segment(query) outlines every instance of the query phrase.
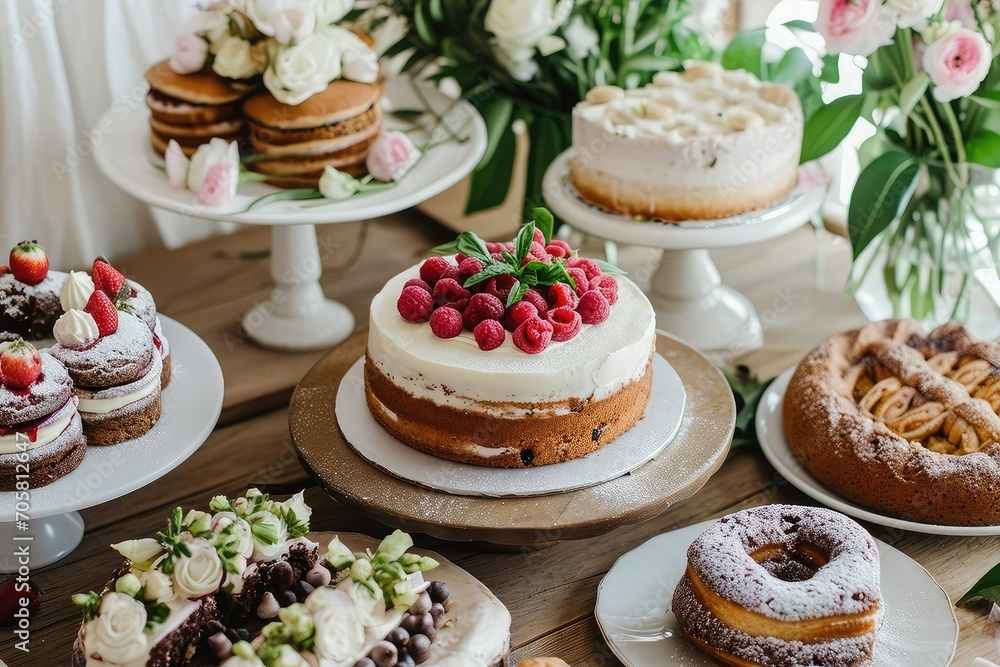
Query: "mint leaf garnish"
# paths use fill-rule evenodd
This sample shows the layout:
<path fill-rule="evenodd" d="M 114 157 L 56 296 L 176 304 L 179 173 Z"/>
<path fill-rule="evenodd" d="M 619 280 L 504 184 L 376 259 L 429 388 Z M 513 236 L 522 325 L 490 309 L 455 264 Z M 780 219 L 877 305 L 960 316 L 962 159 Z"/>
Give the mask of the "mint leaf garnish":
<path fill-rule="evenodd" d="M 956 606 L 964 604 L 975 598 L 983 598 L 991 601 L 995 603 L 1000 603 L 1000 563 L 990 570 L 967 592 L 955 603 Z"/>

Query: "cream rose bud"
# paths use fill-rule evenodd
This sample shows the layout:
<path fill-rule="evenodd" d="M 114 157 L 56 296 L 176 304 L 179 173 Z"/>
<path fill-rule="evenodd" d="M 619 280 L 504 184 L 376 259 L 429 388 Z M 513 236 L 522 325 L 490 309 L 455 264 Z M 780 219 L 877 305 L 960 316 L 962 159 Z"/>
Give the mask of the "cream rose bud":
<path fill-rule="evenodd" d="M 147 571 L 137 574 L 144 587 L 145 599 L 160 602 L 169 602 L 175 598 L 175 594 L 171 577 L 158 569 L 154 568 Z"/>
<path fill-rule="evenodd" d="M 815 28 L 825 38 L 827 52 L 840 52 L 852 55 L 868 56 L 880 47 L 892 43 L 892 37 L 895 31 L 895 25 L 891 18 L 883 8 L 881 0 L 820 0 L 817 19 L 814 23 Z"/>
<path fill-rule="evenodd" d="M 186 156 L 178 143 L 175 139 L 170 139 L 164 156 L 165 160 L 165 171 L 170 185 L 175 188 L 182 188 L 186 186 L 190 167 L 190 159 Z"/>
<path fill-rule="evenodd" d="M 237 542 L 237 553 L 248 558 L 253 555 L 254 542 L 250 526 L 246 521 L 231 512 L 220 512 L 213 517 L 211 530 L 217 533 L 226 532 L 228 536 L 224 541 L 227 543 L 233 541 Z"/>
<path fill-rule="evenodd" d="M 340 200 L 347 199 L 359 191 L 359 185 L 357 180 L 349 174 L 340 171 L 331 166 L 327 165 L 319 181 L 318 187 L 322 195 L 326 198 L 333 200 Z"/>
<path fill-rule="evenodd" d="M 147 619 L 147 615 L 144 605 L 130 596 L 120 592 L 109 592 L 102 597 L 97 616 L 85 625 L 84 634 L 87 658 L 96 658 L 107 664 L 115 665 L 126 664 L 146 657 L 148 640 L 144 632 Z"/>
<path fill-rule="evenodd" d="M 885 7 L 895 16 L 896 22 L 901 28 L 910 28 L 915 27 L 919 29 L 926 25 L 928 18 L 937 13 L 942 7 L 944 0 L 886 0 Z"/>
<path fill-rule="evenodd" d="M 259 59 L 256 55 L 251 42 L 236 36 L 229 36 L 223 40 L 216 52 L 212 67 L 213 71 L 221 76 L 234 79 L 245 79 L 253 77 L 262 72 L 265 62 Z"/>
<path fill-rule="evenodd" d="M 989 72 L 992 58 L 992 52 L 989 44 L 980 33 L 966 28 L 962 28 L 928 45 L 923 54 L 922 63 L 932 82 L 932 94 L 937 101 L 943 103 L 967 96 L 976 91 Z"/>
<path fill-rule="evenodd" d="M 304 492 L 300 491 L 287 500 L 281 503 L 284 508 L 293 512 L 296 520 L 301 523 L 306 523 L 310 520 L 312 513 L 312 509 L 304 502 Z"/>
<path fill-rule="evenodd" d="M 168 62 L 169 67 L 178 74 L 189 74 L 200 71 L 204 67 L 208 54 L 208 44 L 206 40 L 196 35 L 183 35 L 177 39 L 177 49 Z"/>
<path fill-rule="evenodd" d="M 188 544 L 191 556 L 174 557 L 173 583 L 176 593 L 183 598 L 196 599 L 216 592 L 220 587 L 224 573 L 224 569 L 213 544 L 202 538 L 197 538 Z"/>
<path fill-rule="evenodd" d="M 405 133 L 397 131 L 389 131 L 381 134 L 371 145 L 366 161 L 366 167 L 372 177 L 380 181 L 387 182 L 398 180 L 416 163 L 420 156 L 420 152 Z"/>
<path fill-rule="evenodd" d="M 344 51 L 342 58 L 342 77 L 360 83 L 373 83 L 378 80 L 380 69 L 377 54 L 368 47 L 350 48 Z"/>
<path fill-rule="evenodd" d="M 130 540 L 114 544 L 113 543 L 112 548 L 125 558 L 134 563 L 144 563 L 152 560 L 156 558 L 164 552 L 162 545 L 156 540 L 151 538 L 142 538 L 144 539 Z"/>
<path fill-rule="evenodd" d="M 253 557 L 255 561 L 272 560 L 284 550 L 287 537 L 287 526 L 285 521 L 271 512 L 262 511 L 249 516 L 247 520 L 251 527 L 254 538 L 254 548 Z M 270 538 L 274 538 L 273 542 Z"/>
<path fill-rule="evenodd" d="M 307 38 L 293 45 L 272 47 L 270 55 L 270 64 L 264 73 L 263 83 L 276 99 L 284 104 L 295 105 L 324 90 L 331 81 L 339 77 L 341 73 L 341 51 L 326 30 L 318 29 Z"/>
<path fill-rule="evenodd" d="M 211 139 L 209 143 L 199 146 L 191 160 L 187 183 L 189 189 L 200 195 L 209 172 L 215 165 L 224 164 L 229 172 L 235 172 L 235 177 L 226 183 L 233 198 L 238 186 L 239 164 L 239 150 L 236 142 L 227 142 L 223 139 L 217 137 Z M 227 194 L 231 194 L 227 189 Z"/>

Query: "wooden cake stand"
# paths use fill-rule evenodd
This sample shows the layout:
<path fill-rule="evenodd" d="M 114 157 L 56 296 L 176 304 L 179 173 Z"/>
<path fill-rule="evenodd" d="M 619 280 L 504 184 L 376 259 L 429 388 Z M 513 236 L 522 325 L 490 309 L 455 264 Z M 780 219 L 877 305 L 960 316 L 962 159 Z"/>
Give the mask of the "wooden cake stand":
<path fill-rule="evenodd" d="M 386 525 L 451 541 L 480 542 L 507 547 L 536 547 L 555 542 L 597 536 L 623 525 L 650 519 L 697 492 L 723 463 L 733 436 L 736 412 L 733 396 L 723 376 L 707 358 L 676 338 L 659 334 L 656 349 L 674 368 L 683 382 L 687 397 L 683 420 L 675 439 L 664 453 L 629 474 L 589 488 L 547 496 L 516 498 L 493 498 L 453 495 L 420 487 L 375 468 L 356 453 L 341 434 L 333 407 L 340 383 L 351 366 L 366 352 L 367 331 L 359 332 L 321 359 L 300 382 L 292 396 L 289 419 L 291 435 L 303 466 L 334 499 L 364 511 Z"/>

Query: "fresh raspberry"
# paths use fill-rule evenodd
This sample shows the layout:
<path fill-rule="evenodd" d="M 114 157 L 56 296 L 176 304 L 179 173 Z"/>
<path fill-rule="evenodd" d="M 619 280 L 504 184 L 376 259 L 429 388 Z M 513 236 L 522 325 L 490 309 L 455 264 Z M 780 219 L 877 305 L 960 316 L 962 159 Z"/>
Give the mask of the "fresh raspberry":
<path fill-rule="evenodd" d="M 581 297 L 576 310 L 580 314 L 582 322 L 588 324 L 600 324 L 608 319 L 610 312 L 610 306 L 607 299 L 601 291 L 597 290 L 590 290 Z"/>
<path fill-rule="evenodd" d="M 580 314 L 567 307 L 562 307 L 547 311 L 545 318 L 553 328 L 552 340 L 558 342 L 563 342 L 572 339 L 580 331 L 582 324 L 582 320 Z"/>
<path fill-rule="evenodd" d="M 448 306 L 459 311 L 464 311 L 469 304 L 470 292 L 461 286 L 455 279 L 449 278 L 443 278 L 438 281 L 433 290 L 433 302 L 434 308 Z"/>
<path fill-rule="evenodd" d="M 525 294 L 522 298 L 522 300 L 534 304 L 540 317 L 548 310 L 548 305 L 545 298 L 538 290 L 531 288 Z"/>
<path fill-rule="evenodd" d="M 557 248 L 561 249 L 563 253 L 562 257 L 573 257 L 574 252 L 571 246 L 564 241 L 557 239 L 553 239 L 546 248 L 547 251 L 554 256 L 552 249 Z"/>
<path fill-rule="evenodd" d="M 504 320 L 504 326 L 508 331 L 513 331 L 528 318 L 539 315 L 538 311 L 534 304 L 526 300 L 521 300 L 508 308 Z"/>
<path fill-rule="evenodd" d="M 599 267 L 592 259 L 586 258 L 573 257 L 568 260 L 567 265 L 568 268 L 579 268 L 583 270 L 587 276 L 588 280 L 592 279 L 596 276 L 601 274 L 601 271 Z"/>
<path fill-rule="evenodd" d="M 443 257 L 432 257 L 425 260 L 420 267 L 420 278 L 424 280 L 429 286 L 434 286 L 438 281 L 452 265 Z"/>
<path fill-rule="evenodd" d="M 463 261 L 468 258 L 467 256 L 461 253 L 457 253 L 454 255 L 455 263 L 456 265 L 460 266 Z"/>
<path fill-rule="evenodd" d="M 506 335 L 504 328 L 497 320 L 484 320 L 474 327 L 473 334 L 475 339 L 481 350 L 487 351 L 492 350 L 500 346 L 504 342 Z"/>
<path fill-rule="evenodd" d="M 504 306 L 502 301 L 495 296 L 487 293 L 481 293 L 472 296 L 466 309 L 463 314 L 465 327 L 469 330 L 474 330 L 477 325 L 483 321 L 488 320 L 501 320 L 504 315 Z"/>
<path fill-rule="evenodd" d="M 549 288 L 547 296 L 547 303 L 549 308 L 568 307 L 575 310 L 579 299 L 579 297 L 573 289 L 566 283 L 556 283 Z"/>
<path fill-rule="evenodd" d="M 505 248 L 504 243 L 494 242 L 487 242 L 485 245 L 488 252 L 492 254 L 502 252 Z"/>
<path fill-rule="evenodd" d="M 575 290 L 578 296 L 582 296 L 585 292 L 589 290 L 589 280 L 582 268 L 570 268 L 566 271 L 573 279 L 576 286 Z"/>
<path fill-rule="evenodd" d="M 556 259 L 563 258 L 567 257 L 567 252 L 563 247 L 551 244 L 545 247 L 546 253 L 551 257 Z"/>
<path fill-rule="evenodd" d="M 415 286 L 420 288 L 430 293 L 432 292 L 432 289 L 428 283 L 423 280 L 419 278 L 414 278 L 409 280 L 404 284 L 404 288 L 411 286 Z"/>
<path fill-rule="evenodd" d="M 534 243 L 544 246 L 545 242 L 544 236 L 541 230 L 536 227 L 534 230 L 533 239 Z"/>
<path fill-rule="evenodd" d="M 445 339 L 453 338 L 459 335 L 463 328 L 463 319 L 462 314 L 457 310 L 448 306 L 436 308 L 430 316 L 430 327 L 435 336 Z"/>
<path fill-rule="evenodd" d="M 417 286 L 408 286 L 403 289 L 397 301 L 397 310 L 406 321 L 413 323 L 426 322 L 430 317 L 433 307 L 433 297 L 429 292 Z"/>
<path fill-rule="evenodd" d="M 491 257 L 495 260 L 503 262 L 505 260 L 501 252 L 493 252 L 492 254 L 491 252 Z"/>
<path fill-rule="evenodd" d="M 490 278 L 486 282 L 484 292 L 492 295 L 496 297 L 501 301 L 505 303 L 516 280 L 512 275 L 506 274 Z"/>
<path fill-rule="evenodd" d="M 610 305 L 614 305 L 618 299 L 618 284 L 616 279 L 612 275 L 602 274 L 591 279 L 589 285 L 589 290 L 598 290 L 604 295 Z"/>
<path fill-rule="evenodd" d="M 460 282 L 464 284 L 467 279 L 479 273 L 483 270 L 483 263 L 479 260 L 475 258 L 465 258 L 459 265 Z"/>
<path fill-rule="evenodd" d="M 461 276 L 458 267 L 449 265 L 449 266 L 441 276 L 438 281 L 449 278 L 455 280 L 456 282 L 460 280 Z"/>
<path fill-rule="evenodd" d="M 99 335 L 103 337 L 114 333 L 118 330 L 119 320 L 118 312 L 111 300 L 103 291 L 95 289 L 84 308 L 84 312 L 88 313 L 93 317 L 98 328 Z"/>
<path fill-rule="evenodd" d="M 542 352 L 548 345 L 552 338 L 553 328 L 549 322 L 535 316 L 523 322 L 515 331 L 513 335 L 514 345 L 519 349 L 530 354 L 536 354 Z"/>

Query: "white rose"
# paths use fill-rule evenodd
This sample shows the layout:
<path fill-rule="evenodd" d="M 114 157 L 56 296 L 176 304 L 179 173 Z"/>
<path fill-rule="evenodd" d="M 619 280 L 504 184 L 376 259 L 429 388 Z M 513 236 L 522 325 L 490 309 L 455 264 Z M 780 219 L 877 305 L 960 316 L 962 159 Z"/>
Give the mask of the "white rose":
<path fill-rule="evenodd" d="M 255 56 L 252 43 L 237 36 L 229 36 L 222 41 L 216 53 L 212 68 L 215 72 L 221 76 L 234 79 L 246 79 L 255 76 L 263 71 L 264 62 Z"/>
<path fill-rule="evenodd" d="M 293 41 L 301 41 L 312 33 L 316 25 L 316 16 L 311 12 L 296 8 L 287 8 L 277 13 L 272 19 L 275 40 L 281 44 L 286 45 Z"/>
<path fill-rule="evenodd" d="M 124 664 L 143 658 L 147 652 L 147 638 L 144 632 L 147 619 L 147 615 L 144 605 L 126 594 L 114 592 L 104 594 L 99 608 L 98 616 L 85 624 L 84 641 L 88 658 L 94 657 L 111 664 Z"/>
<path fill-rule="evenodd" d="M 365 630 L 360 621 L 355 603 L 345 591 L 328 587 L 321 587 L 312 592 L 306 599 L 305 604 L 312 615 L 315 627 L 315 651 L 318 657 L 335 661 L 346 661 L 359 654 L 365 643 Z"/>
<path fill-rule="evenodd" d="M 572 0 L 562 0 L 557 3 L 553 0 L 492 0 L 485 16 L 484 27 L 494 36 L 493 40 L 500 52 L 501 59 L 514 76 L 520 80 L 527 80 L 537 72 L 537 64 L 532 61 L 537 48 L 548 54 L 559 48 L 552 35 L 567 19 L 572 8 Z"/>
<path fill-rule="evenodd" d="M 237 174 L 239 169 L 239 151 L 236 142 L 227 142 L 221 138 L 216 137 L 211 139 L 209 143 L 199 146 L 195 154 L 191 158 L 188 175 L 187 185 L 189 189 L 196 193 L 200 193 L 206 175 L 211 168 L 220 163 L 228 163 L 235 166 Z M 232 186 L 235 193 L 236 183 Z"/>
<path fill-rule="evenodd" d="M 263 35 L 278 37 L 283 28 L 282 23 L 289 17 L 287 12 L 296 12 L 312 16 L 313 24 L 322 27 L 340 21 L 353 8 L 354 0 L 247 0 L 245 13 Z"/>
<path fill-rule="evenodd" d="M 163 546 L 157 540 L 150 538 L 144 538 L 112 544 L 112 548 L 124 557 L 133 563 L 144 563 L 152 560 L 164 552 Z"/>
<path fill-rule="evenodd" d="M 201 538 L 197 538 L 188 544 L 192 556 L 184 556 L 174 559 L 174 568 L 173 575 L 174 587 L 178 595 L 183 598 L 194 599 L 216 592 L 220 587 L 224 573 L 224 569 L 214 546 L 209 542 Z"/>
<path fill-rule="evenodd" d="M 327 164 L 319 181 L 318 187 L 322 195 L 326 198 L 333 200 L 342 200 L 350 197 L 359 191 L 359 185 L 357 179 L 351 175 L 338 170 Z"/>
<path fill-rule="evenodd" d="M 895 15 L 897 24 L 903 28 L 910 28 L 915 27 L 919 29 L 925 26 L 929 17 L 937 13 L 942 7 L 944 0 L 886 0 L 886 8 Z"/>
<path fill-rule="evenodd" d="M 254 549 L 254 542 L 250 526 L 247 522 L 232 512 L 219 512 L 212 518 L 212 531 L 217 533 L 228 529 L 229 541 L 237 541 L 237 553 L 246 558 L 252 556 Z"/>
<path fill-rule="evenodd" d="M 343 56 L 342 74 L 345 79 L 361 83 L 373 83 L 378 80 L 380 70 L 377 53 L 365 46 L 364 48 L 350 48 L 344 51 Z"/>
<path fill-rule="evenodd" d="M 173 586 L 173 581 L 170 576 L 165 574 L 159 569 L 153 568 L 143 572 L 134 572 L 138 577 L 145 588 L 145 598 L 148 600 L 154 600 L 158 602 L 167 602 L 172 601 L 175 597 Z"/>
<path fill-rule="evenodd" d="M 193 34 L 202 35 L 211 43 L 215 43 L 222 38 L 230 34 L 230 24 L 229 17 L 225 12 L 219 11 L 207 10 L 196 13 L 190 23 L 190 29 Z"/>
<path fill-rule="evenodd" d="M 337 44 L 325 30 L 317 30 L 304 40 L 292 46 L 278 46 L 272 49 L 270 66 L 265 70 L 263 80 L 265 85 L 278 101 L 291 105 L 297 105 L 314 95 L 324 90 L 331 81 L 339 77 L 341 73 L 341 53 Z"/>
<path fill-rule="evenodd" d="M 313 10 L 316 14 L 318 22 L 322 25 L 327 25 L 338 22 L 346 16 L 353 8 L 354 4 L 354 0 L 312 0 L 312 6 Z"/>

